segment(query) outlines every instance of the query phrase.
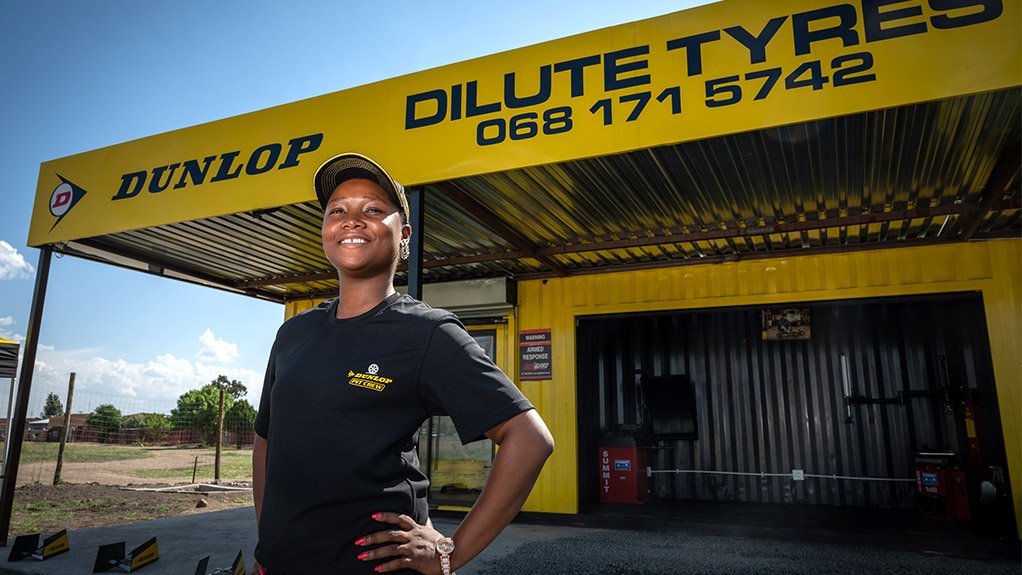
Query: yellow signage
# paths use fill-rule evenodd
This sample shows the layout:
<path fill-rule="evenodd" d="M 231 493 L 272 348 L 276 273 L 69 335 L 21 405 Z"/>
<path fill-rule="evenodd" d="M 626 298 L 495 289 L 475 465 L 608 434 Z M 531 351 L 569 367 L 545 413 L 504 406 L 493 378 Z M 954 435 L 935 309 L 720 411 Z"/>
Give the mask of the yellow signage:
<path fill-rule="evenodd" d="M 131 573 L 143 566 L 153 562 L 159 559 L 159 553 L 157 539 L 154 537 L 133 550 L 131 554 L 129 568 Z"/>
<path fill-rule="evenodd" d="M 66 529 L 49 537 L 44 541 L 42 549 L 42 559 L 47 559 L 70 550 L 69 539 Z"/>
<path fill-rule="evenodd" d="M 602 155 L 1022 85 L 1019 2 L 999 0 L 776 0 L 730 0 L 493 55 L 47 162 L 41 166 L 29 240 L 33 246 L 206 217 L 270 208 L 314 199 L 311 175 L 326 158 L 343 151 L 357 151 L 378 159 L 402 184 L 415 185 L 470 175 Z"/>

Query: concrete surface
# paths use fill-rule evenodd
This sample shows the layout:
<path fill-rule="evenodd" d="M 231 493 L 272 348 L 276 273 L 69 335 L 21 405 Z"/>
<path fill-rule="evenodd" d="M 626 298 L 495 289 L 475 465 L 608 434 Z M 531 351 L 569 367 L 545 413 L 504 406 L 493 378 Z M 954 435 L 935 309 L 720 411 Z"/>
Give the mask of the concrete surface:
<path fill-rule="evenodd" d="M 495 543 L 457 575 L 578 575 L 601 574 L 626 575 L 724 574 L 897 573 L 930 575 L 988 573 L 1020 574 L 1016 537 L 998 538 L 943 524 L 913 523 L 907 526 L 885 515 L 885 526 L 872 525 L 855 515 L 856 523 L 832 510 L 734 507 L 704 507 L 675 519 L 603 509 L 599 513 L 574 516 L 524 516 L 509 527 Z M 148 575 L 192 575 L 201 557 L 211 555 L 207 572 L 229 567 L 238 551 L 243 550 L 247 567 L 251 567 L 255 536 L 253 508 L 243 508 L 111 527 L 81 530 L 69 533 L 71 551 L 48 560 L 5 561 L 9 548 L 0 552 L 0 574 L 70 575 L 91 573 L 98 546 L 125 540 L 128 550 L 156 535 L 161 559 L 136 571 Z M 451 533 L 460 517 L 442 514 L 433 518 L 440 531 Z M 833 518 L 821 526 L 816 514 Z M 738 509 L 737 516 L 719 512 L 723 509 Z"/>

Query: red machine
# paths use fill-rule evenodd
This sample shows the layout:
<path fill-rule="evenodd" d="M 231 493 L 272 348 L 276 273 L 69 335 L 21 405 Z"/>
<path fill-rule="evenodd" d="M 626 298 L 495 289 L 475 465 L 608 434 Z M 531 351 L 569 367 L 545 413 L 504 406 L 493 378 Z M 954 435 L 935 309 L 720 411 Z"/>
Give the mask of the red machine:
<path fill-rule="evenodd" d="M 637 447 L 634 439 L 630 437 L 622 437 L 606 436 L 601 442 L 599 458 L 600 468 L 600 501 L 610 503 L 624 503 L 637 504 L 642 503 L 648 497 L 648 482 L 646 472 L 646 460 L 645 453 Z"/>
<path fill-rule="evenodd" d="M 915 468 L 918 512 L 925 515 L 950 520 L 970 520 L 969 489 L 965 472 L 958 467 L 956 454 L 948 452 L 939 453 L 918 453 L 915 457 Z"/>
<path fill-rule="evenodd" d="M 965 389 L 958 392 L 955 402 L 960 401 L 967 450 L 963 462 L 956 453 L 950 451 L 917 453 L 913 459 L 916 478 L 916 506 L 921 515 L 950 520 L 999 520 L 995 517 L 1000 511 L 990 504 L 1005 497 L 1004 481 L 999 468 L 986 465 L 985 448 L 983 443 L 979 404 L 974 390 Z M 944 390 L 947 409 L 951 412 L 951 397 L 945 385 Z M 946 373 L 946 368 L 942 364 L 942 373 Z"/>

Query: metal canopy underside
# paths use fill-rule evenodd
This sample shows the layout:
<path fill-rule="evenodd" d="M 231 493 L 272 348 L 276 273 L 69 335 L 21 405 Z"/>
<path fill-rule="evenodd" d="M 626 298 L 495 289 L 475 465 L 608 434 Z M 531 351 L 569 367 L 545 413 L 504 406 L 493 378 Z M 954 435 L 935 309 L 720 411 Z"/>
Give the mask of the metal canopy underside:
<path fill-rule="evenodd" d="M 469 177 L 425 185 L 424 282 L 507 276 L 523 279 L 707 262 L 1020 236 L 1020 89 L 1016 88 L 601 157 Z M 280 301 L 336 294 L 337 277 L 322 254 L 319 233 L 321 209 L 308 202 L 259 213 L 241 213 L 90 238 L 56 246 L 57 251 Z"/>

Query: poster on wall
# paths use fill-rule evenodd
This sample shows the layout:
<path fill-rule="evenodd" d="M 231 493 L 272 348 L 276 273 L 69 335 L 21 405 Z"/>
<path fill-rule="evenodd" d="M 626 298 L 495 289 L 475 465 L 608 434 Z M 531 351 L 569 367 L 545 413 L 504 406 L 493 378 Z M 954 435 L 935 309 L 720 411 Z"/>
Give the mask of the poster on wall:
<path fill-rule="evenodd" d="M 543 380 L 552 378 L 551 345 L 551 329 L 523 330 L 519 332 L 520 360 L 520 380 Z"/>
<path fill-rule="evenodd" d="M 786 308 L 782 309 L 764 309 L 762 319 L 762 339 L 767 341 L 788 340 L 807 340 L 811 339 L 810 310 L 805 308 Z"/>

